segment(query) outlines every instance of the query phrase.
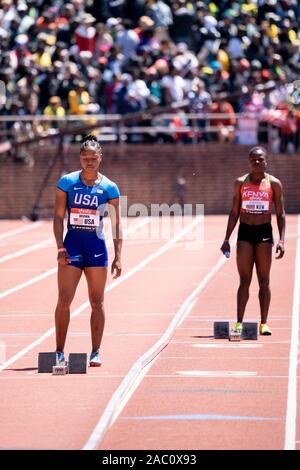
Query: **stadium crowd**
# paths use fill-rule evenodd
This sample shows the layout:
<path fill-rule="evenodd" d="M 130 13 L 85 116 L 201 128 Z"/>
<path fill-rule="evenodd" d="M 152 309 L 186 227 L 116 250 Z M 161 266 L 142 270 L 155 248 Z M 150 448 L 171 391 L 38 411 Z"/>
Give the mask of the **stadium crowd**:
<path fill-rule="evenodd" d="M 300 76 L 300 3 L 296 0 L 223 0 L 219 1 L 173 0 L 75 0 L 69 3 L 58 0 L 0 0 L 0 79 L 6 87 L 6 102 L 0 109 L 0 115 L 42 115 L 63 117 L 67 114 L 128 114 L 173 107 L 176 103 L 181 110 L 174 112 L 174 118 L 167 124 L 179 128 L 190 123 L 185 113 L 202 113 L 197 122 L 199 140 L 235 140 L 237 127 L 236 113 L 260 114 L 260 124 L 254 130 L 260 143 L 268 141 L 270 135 L 261 124 L 268 123 L 278 132 L 280 151 L 286 151 L 291 143 L 294 151 L 299 148 L 300 116 L 297 86 L 293 84 Z M 190 132 L 177 132 L 171 138 L 188 142 L 193 138 Z M 30 131 L 34 133 L 45 131 L 45 124 L 38 124 Z M 239 139 L 250 134 L 240 129 Z M 158 116 L 149 121 L 154 125 L 160 122 Z M 207 113 L 216 113 L 216 117 L 206 118 Z M 257 125 L 257 118 L 246 121 Z M 206 132 L 208 123 L 214 131 Z M 226 113 L 226 117 L 220 117 L 218 113 Z"/>

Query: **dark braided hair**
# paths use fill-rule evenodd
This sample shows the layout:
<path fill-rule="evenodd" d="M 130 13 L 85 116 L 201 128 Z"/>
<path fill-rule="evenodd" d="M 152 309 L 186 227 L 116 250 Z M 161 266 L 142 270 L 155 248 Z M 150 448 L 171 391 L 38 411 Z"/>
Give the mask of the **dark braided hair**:
<path fill-rule="evenodd" d="M 267 157 L 267 152 L 265 148 L 260 146 L 256 146 L 252 148 L 249 152 L 249 157 L 253 155 L 253 154 L 262 153 L 263 153 L 265 158 Z"/>
<path fill-rule="evenodd" d="M 90 135 L 85 136 L 82 143 L 80 148 L 80 152 L 84 151 L 85 150 L 92 150 L 101 154 L 102 152 L 101 146 L 100 145 L 97 139 L 94 135 L 88 134 Z"/>

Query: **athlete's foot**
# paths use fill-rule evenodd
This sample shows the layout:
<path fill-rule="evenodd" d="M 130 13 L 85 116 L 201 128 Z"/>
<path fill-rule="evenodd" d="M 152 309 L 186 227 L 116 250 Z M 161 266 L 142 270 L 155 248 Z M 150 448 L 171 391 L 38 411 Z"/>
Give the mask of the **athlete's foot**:
<path fill-rule="evenodd" d="M 56 353 L 56 364 L 58 365 L 65 362 L 65 357 L 63 352 L 57 350 Z"/>
<path fill-rule="evenodd" d="M 243 327 L 241 322 L 236 322 L 234 326 L 234 330 L 240 333 L 241 335 Z"/>
<path fill-rule="evenodd" d="M 265 324 L 261 324 L 260 327 L 260 335 L 272 335 L 272 331 L 271 330 L 266 323 Z"/>
<path fill-rule="evenodd" d="M 90 361 L 89 363 L 90 367 L 100 367 L 102 363 L 100 356 L 99 350 L 95 350 L 97 351 L 92 352 L 90 356 Z"/>

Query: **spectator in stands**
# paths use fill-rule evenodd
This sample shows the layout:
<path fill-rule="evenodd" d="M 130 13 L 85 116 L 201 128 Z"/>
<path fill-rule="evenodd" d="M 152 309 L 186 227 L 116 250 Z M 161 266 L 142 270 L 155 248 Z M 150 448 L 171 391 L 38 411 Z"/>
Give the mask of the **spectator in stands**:
<path fill-rule="evenodd" d="M 217 129 L 212 131 L 212 135 L 213 139 L 216 139 L 221 142 L 232 142 L 235 137 L 235 131 L 236 119 L 234 110 L 231 104 L 224 97 L 217 102 L 212 103 L 211 108 L 211 112 L 217 114 L 225 114 L 229 116 L 223 117 L 218 117 L 211 119 L 211 125 Z"/>
<path fill-rule="evenodd" d="M 94 59 L 98 61 L 99 57 L 104 56 L 106 52 L 108 52 L 113 45 L 114 41 L 110 32 L 106 25 L 103 23 L 97 23 L 96 26 L 95 46 L 94 53 Z"/>
<path fill-rule="evenodd" d="M 158 74 L 156 68 L 152 66 L 146 70 L 146 83 L 148 88 L 150 92 L 150 97 L 155 99 L 157 104 L 161 104 L 162 102 L 162 92 Z"/>
<path fill-rule="evenodd" d="M 62 106 L 61 100 L 59 96 L 53 96 L 49 99 L 49 103 L 48 105 L 44 110 L 43 114 L 46 116 L 64 117 L 65 115 L 65 111 L 63 107 Z M 48 130 L 49 128 L 54 129 L 58 128 L 59 127 L 59 123 L 57 121 L 53 121 L 49 120 L 50 121 L 46 121 L 44 128 Z"/>
<path fill-rule="evenodd" d="M 74 83 L 75 88 L 69 91 L 68 98 L 69 110 L 70 114 L 75 114 L 82 115 L 87 114 L 88 110 L 88 106 L 90 102 L 90 96 L 87 90 L 86 85 L 84 81 L 81 80 Z"/>
<path fill-rule="evenodd" d="M 25 60 L 30 58 L 32 54 L 31 53 L 28 49 L 28 43 L 29 39 L 27 35 L 25 34 L 20 34 L 15 37 L 15 47 L 14 49 L 10 51 L 9 55 L 10 61 L 9 65 L 14 68 L 17 72 L 19 72 L 19 68 L 24 64 Z"/>
<path fill-rule="evenodd" d="M 13 68 L 6 66 L 0 69 L 0 81 L 4 84 L 5 90 L 5 101 L 1 107 L 0 109 L 0 113 L 7 114 L 9 114 L 9 100 L 12 96 L 14 93 L 14 88 L 13 84 L 11 80 L 11 77 L 14 72 Z"/>
<path fill-rule="evenodd" d="M 170 28 L 173 24 L 173 17 L 172 10 L 168 4 L 161 0 L 148 0 L 147 3 L 150 18 L 154 21 L 155 28 L 156 27 Z"/>
<path fill-rule="evenodd" d="M 44 33 L 40 33 L 37 38 L 38 40 L 37 49 L 35 54 L 33 54 L 33 58 L 36 63 L 36 65 L 42 68 L 43 67 L 50 67 L 52 64 L 52 60 L 50 52 L 48 50 L 48 36 Z"/>
<path fill-rule="evenodd" d="M 292 153 L 295 151 L 295 147 L 297 130 L 297 116 L 291 105 L 285 104 L 281 104 L 276 108 L 282 110 L 283 114 L 283 120 L 282 124 L 279 129 L 280 143 L 280 153 Z"/>
<path fill-rule="evenodd" d="M 212 103 L 211 95 L 206 91 L 205 87 L 205 83 L 197 78 L 194 78 L 192 85 L 191 90 L 188 95 L 190 105 L 190 109 L 192 113 L 206 114 L 210 112 Z M 200 129 L 198 136 L 198 140 L 208 140 L 208 136 L 206 132 L 205 133 L 205 128 L 208 124 L 208 120 L 204 117 L 197 120 L 197 124 Z"/>
<path fill-rule="evenodd" d="M 298 79 L 300 71 L 300 27 L 300 7 L 295 1 L 273 0 L 254 2 L 217 2 L 189 0 L 133 0 L 107 1 L 93 0 L 87 3 L 82 0 L 75 0 L 66 4 L 63 0 L 30 2 L 19 0 L 0 0 L 0 70 L 8 69 L 14 71 L 5 80 L 8 93 L 18 100 L 26 100 L 31 91 L 19 84 L 28 81 L 28 71 L 36 71 L 33 83 L 39 87 L 39 113 L 43 113 L 50 96 L 59 96 L 65 109 L 69 108 L 69 95 L 75 93 L 74 82 L 83 81 L 90 86 L 84 90 L 89 96 L 88 103 L 93 103 L 104 112 L 122 109 L 119 105 L 120 78 L 123 73 L 133 76 L 131 85 L 142 108 L 146 109 L 152 107 L 150 97 L 158 98 L 162 106 L 180 102 L 191 94 L 194 78 L 204 82 L 208 94 L 215 97 L 217 103 L 219 94 L 226 93 L 230 104 L 236 112 L 243 112 L 250 96 L 270 82 L 275 82 L 275 89 L 271 91 L 263 90 L 265 108 L 272 110 L 283 101 L 279 95 L 284 95 L 286 84 Z M 75 108 L 85 113 L 87 102 L 82 95 Z M 196 108 L 195 99 L 190 99 L 190 111 Z M 10 113 L 8 103 L 1 113 Z"/>
<path fill-rule="evenodd" d="M 171 3 L 171 6 L 173 14 L 173 23 L 170 28 L 170 33 L 172 38 L 174 39 L 175 43 L 183 42 L 190 46 L 191 46 L 191 32 L 192 26 L 194 19 L 195 10 L 192 2 L 188 2 L 187 0 L 178 0 Z"/>
<path fill-rule="evenodd" d="M 140 43 L 140 39 L 138 35 L 132 27 L 132 24 L 130 20 L 124 20 L 123 23 L 124 29 L 117 33 L 116 42 L 124 56 L 127 62 L 133 54 L 135 54 L 137 47 Z"/>
<path fill-rule="evenodd" d="M 175 103 L 181 103 L 185 97 L 186 93 L 186 85 L 185 81 L 176 68 L 170 64 L 168 73 L 162 78 L 161 83 L 162 90 L 164 94 L 164 102 L 168 105 Z"/>
<path fill-rule="evenodd" d="M 171 121 L 170 124 L 170 128 L 173 128 L 174 132 L 173 133 L 173 141 L 177 143 L 181 142 L 182 143 L 186 144 L 191 143 L 192 139 L 192 131 L 187 131 L 189 130 L 181 129 L 188 126 L 188 119 L 184 110 L 181 111 L 179 111 L 175 112 L 174 116 Z"/>
<path fill-rule="evenodd" d="M 79 25 L 76 29 L 74 33 L 76 43 L 80 51 L 89 51 L 93 53 L 95 49 L 96 30 L 93 25 L 96 20 L 92 15 L 84 13 L 84 14 L 80 15 L 78 19 Z"/>
<path fill-rule="evenodd" d="M 0 27 L 7 31 L 11 30 L 10 29 L 11 23 L 13 20 L 15 16 L 16 12 L 15 7 L 12 0 L 3 0 L 1 1 L 0 20 Z"/>

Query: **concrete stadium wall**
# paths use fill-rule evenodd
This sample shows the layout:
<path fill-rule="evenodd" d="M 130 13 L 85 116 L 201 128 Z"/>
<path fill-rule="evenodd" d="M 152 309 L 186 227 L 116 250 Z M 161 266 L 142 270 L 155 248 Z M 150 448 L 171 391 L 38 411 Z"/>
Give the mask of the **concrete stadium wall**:
<path fill-rule="evenodd" d="M 176 201 L 174 186 L 177 176 L 182 175 L 187 181 L 186 203 L 204 203 L 206 214 L 227 214 L 231 206 L 233 183 L 235 178 L 248 172 L 248 146 L 209 143 L 194 145 L 119 145 L 111 144 L 103 145 L 103 161 L 102 172 L 118 184 L 122 194 L 128 196 L 128 204 L 141 203 L 147 205 L 164 203 L 171 204 Z M 35 163 L 33 167 L 14 162 L 9 156 L 1 165 L 0 174 L 1 197 L 0 202 L 0 218 L 17 218 L 31 215 L 32 207 L 39 188 L 57 148 L 48 146 L 41 147 L 37 146 L 29 151 L 34 155 Z M 300 213 L 300 154 L 294 155 L 269 155 L 268 171 L 281 180 L 284 186 L 287 213 Z M 62 169 L 61 159 L 58 159 L 39 204 L 49 207 L 39 212 L 41 217 L 52 217 L 55 190 L 55 185 L 60 176 Z M 79 170 L 79 146 L 71 146 L 67 156 L 67 171 Z"/>

